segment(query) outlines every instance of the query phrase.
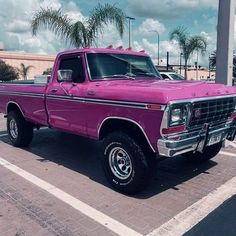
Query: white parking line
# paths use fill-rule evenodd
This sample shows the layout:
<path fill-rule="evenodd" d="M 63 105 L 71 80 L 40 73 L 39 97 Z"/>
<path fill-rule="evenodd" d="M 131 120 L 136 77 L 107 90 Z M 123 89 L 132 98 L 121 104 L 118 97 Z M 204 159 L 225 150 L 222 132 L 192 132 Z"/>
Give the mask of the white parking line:
<path fill-rule="evenodd" d="M 228 156 L 236 157 L 236 154 L 230 152 L 220 151 L 219 154 L 220 154 Z"/>
<path fill-rule="evenodd" d="M 233 147 L 236 148 L 236 143 L 232 142 L 228 142 L 228 145 Z"/>
<path fill-rule="evenodd" d="M 94 220 L 115 233 L 122 236 L 141 236 L 141 234 L 137 232 L 123 224 L 95 209 L 83 202 L 79 200 L 65 192 L 41 179 L 12 164 L 4 159 L 0 157 L 0 165 L 4 166 L 4 167 L 25 179 L 51 194 L 55 197 L 66 203 L 75 209 Z"/>
<path fill-rule="evenodd" d="M 188 231 L 197 224 L 211 212 L 221 205 L 224 201 L 236 194 L 236 176 L 218 188 L 189 207 L 175 216 L 170 220 L 164 224 L 147 235 L 148 236 L 178 236 L 182 235 Z"/>

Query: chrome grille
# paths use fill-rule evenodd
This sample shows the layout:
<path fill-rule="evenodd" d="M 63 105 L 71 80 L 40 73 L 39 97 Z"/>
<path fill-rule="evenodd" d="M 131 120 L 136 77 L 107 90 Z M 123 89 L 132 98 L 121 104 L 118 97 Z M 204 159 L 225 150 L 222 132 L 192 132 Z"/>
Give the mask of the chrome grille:
<path fill-rule="evenodd" d="M 223 98 L 211 100 L 195 102 L 193 104 L 191 116 L 189 124 L 189 128 L 192 129 L 198 128 L 203 125 L 203 124 L 208 123 L 211 125 L 216 125 L 220 123 L 226 122 L 229 117 L 230 117 L 234 110 L 235 104 L 234 99 L 233 97 L 229 97 L 227 98 Z"/>

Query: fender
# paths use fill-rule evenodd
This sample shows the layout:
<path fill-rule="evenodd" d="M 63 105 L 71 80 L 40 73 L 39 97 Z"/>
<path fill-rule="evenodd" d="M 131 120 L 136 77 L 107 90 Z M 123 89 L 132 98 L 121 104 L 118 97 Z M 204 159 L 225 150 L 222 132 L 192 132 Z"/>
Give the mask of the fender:
<path fill-rule="evenodd" d="M 148 144 L 152 150 L 153 152 L 157 152 L 156 151 L 151 144 L 151 143 L 146 133 L 140 124 L 133 120 L 128 118 L 114 116 L 110 116 L 110 117 L 105 118 L 101 123 L 99 127 L 97 135 L 99 139 L 100 135 L 100 131 L 104 123 L 108 120 L 114 119 L 117 120 L 123 120 L 128 121 L 136 125 L 142 132 L 148 143 Z"/>

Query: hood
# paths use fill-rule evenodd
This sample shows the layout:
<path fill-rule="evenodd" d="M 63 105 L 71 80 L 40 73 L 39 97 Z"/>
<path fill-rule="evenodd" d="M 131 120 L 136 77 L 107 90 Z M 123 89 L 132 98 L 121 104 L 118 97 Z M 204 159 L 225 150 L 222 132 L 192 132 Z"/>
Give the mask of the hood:
<path fill-rule="evenodd" d="M 206 97 L 222 96 L 227 95 L 236 95 L 236 87 L 221 85 L 223 84 L 211 84 L 206 82 L 200 81 L 174 81 L 154 80 L 147 78 L 148 79 L 124 80 L 119 80 L 101 81 L 92 83 L 96 92 L 96 97 L 98 98 L 118 100 L 142 102 L 157 103 L 166 104 L 170 101 L 177 100 L 190 99 Z"/>

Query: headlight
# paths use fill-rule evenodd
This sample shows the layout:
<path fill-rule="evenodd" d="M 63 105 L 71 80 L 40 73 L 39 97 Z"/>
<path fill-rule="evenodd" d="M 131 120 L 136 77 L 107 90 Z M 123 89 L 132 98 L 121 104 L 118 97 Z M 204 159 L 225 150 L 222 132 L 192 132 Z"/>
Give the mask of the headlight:
<path fill-rule="evenodd" d="M 175 104 L 171 106 L 170 111 L 169 127 L 173 126 L 182 125 L 186 123 L 188 112 L 188 105 L 186 104 Z"/>

